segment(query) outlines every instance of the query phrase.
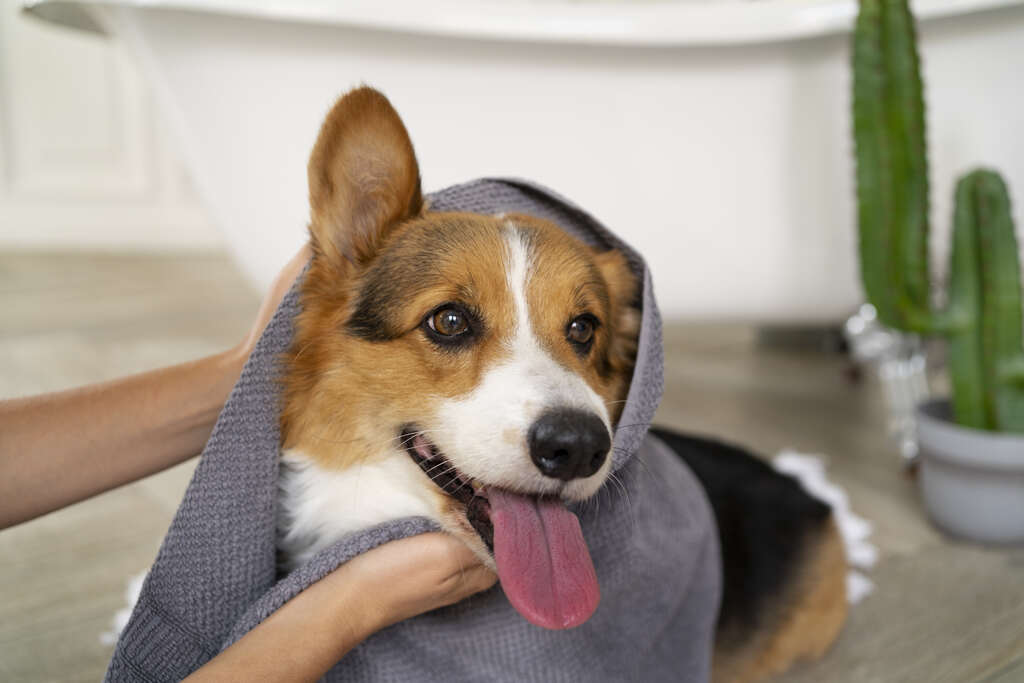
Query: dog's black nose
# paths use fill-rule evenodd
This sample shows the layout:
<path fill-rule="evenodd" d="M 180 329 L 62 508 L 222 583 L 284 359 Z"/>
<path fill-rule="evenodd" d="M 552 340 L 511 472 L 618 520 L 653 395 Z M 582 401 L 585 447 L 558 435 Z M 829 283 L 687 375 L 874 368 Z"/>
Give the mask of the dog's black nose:
<path fill-rule="evenodd" d="M 610 448 L 610 436 L 604 422 L 595 414 L 573 409 L 555 409 L 543 413 L 531 426 L 528 436 L 531 458 L 540 471 L 547 476 L 567 481 L 592 475 L 602 466 Z"/>

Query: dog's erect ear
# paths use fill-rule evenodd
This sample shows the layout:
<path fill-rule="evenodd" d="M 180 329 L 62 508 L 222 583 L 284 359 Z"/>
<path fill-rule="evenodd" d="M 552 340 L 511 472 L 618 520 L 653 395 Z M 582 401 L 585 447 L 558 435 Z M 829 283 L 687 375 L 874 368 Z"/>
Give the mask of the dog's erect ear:
<path fill-rule="evenodd" d="M 638 295 L 639 282 L 632 270 L 624 254 L 618 250 L 609 250 L 594 253 L 595 261 L 604 279 L 609 291 L 613 307 L 618 312 L 634 308 Z"/>
<path fill-rule="evenodd" d="M 312 220 L 311 231 L 315 250 L 330 259 L 346 259 L 355 263 L 363 263 L 373 255 L 380 241 L 395 224 L 420 213 L 422 206 L 419 172 L 411 141 L 401 120 L 385 96 L 370 87 L 360 87 L 343 96 L 330 111 L 321 129 L 308 164 L 308 177 Z"/>
<path fill-rule="evenodd" d="M 612 334 L 609 352 L 609 360 L 614 371 L 624 379 L 620 389 L 624 400 L 629 384 L 628 380 L 636 357 L 641 318 L 637 307 L 640 283 L 622 252 L 617 250 L 595 252 L 594 258 L 608 288 L 611 302 L 611 326 Z M 613 418 L 616 422 L 624 404 L 618 403 L 613 411 Z"/>

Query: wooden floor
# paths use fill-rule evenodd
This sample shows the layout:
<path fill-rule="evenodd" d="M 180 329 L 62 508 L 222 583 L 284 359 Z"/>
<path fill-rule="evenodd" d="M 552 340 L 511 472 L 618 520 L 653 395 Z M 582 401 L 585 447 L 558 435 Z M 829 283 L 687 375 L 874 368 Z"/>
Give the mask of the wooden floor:
<path fill-rule="evenodd" d="M 754 330 L 741 326 L 687 325 L 666 329 L 666 394 L 658 417 L 662 423 L 728 438 L 769 454 L 786 447 L 827 456 L 831 474 L 850 494 L 855 510 L 873 522 L 881 559 L 870 575 L 876 591 L 855 608 L 838 644 L 823 661 L 798 668 L 779 680 L 789 683 L 856 682 L 1024 681 L 1024 550 L 993 550 L 950 542 L 927 525 L 912 481 L 902 474 L 885 434 L 878 389 L 870 382 L 851 385 L 841 356 L 807 349 L 763 347 Z M 59 389 L 194 358 L 223 349 L 241 338 L 257 308 L 258 299 L 223 255 L 182 254 L 172 256 L 35 254 L 0 254 L 0 398 Z M 195 463 L 187 464 L 0 534 L 0 681 L 94 681 L 101 678 L 111 651 L 98 640 L 121 603 L 126 578 L 149 566 Z"/>

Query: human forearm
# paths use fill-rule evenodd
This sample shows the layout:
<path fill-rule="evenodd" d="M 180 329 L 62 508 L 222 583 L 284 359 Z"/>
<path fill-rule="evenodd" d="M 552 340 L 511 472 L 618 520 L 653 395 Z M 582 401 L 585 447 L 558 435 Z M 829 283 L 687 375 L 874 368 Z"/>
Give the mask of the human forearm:
<path fill-rule="evenodd" d="M 245 362 L 281 300 L 311 256 L 307 244 L 286 264 L 266 293 L 248 336 L 233 349 L 207 358 L 114 381 L 53 394 L 0 402 L 0 529 L 18 523 L 162 470 L 199 453 L 209 436 L 216 419 Z"/>
<path fill-rule="evenodd" d="M 190 683 L 207 683 L 218 681 L 258 680 L 266 683 L 318 681 L 334 663 L 380 627 L 379 619 L 369 607 L 358 573 L 346 565 L 305 590 L 202 668 L 186 679 Z"/>
<path fill-rule="evenodd" d="M 497 579 L 462 542 L 445 533 L 430 533 L 387 543 L 353 559 L 305 590 L 186 680 L 193 683 L 221 681 L 258 680 L 265 683 L 318 680 L 343 656 L 366 638 L 386 626 L 445 605 L 452 604 L 492 586 Z"/>
<path fill-rule="evenodd" d="M 245 349 L 240 348 L 188 363 L 68 391 L 0 402 L 0 528 L 19 523 L 177 464 L 200 452 L 245 360 Z"/>

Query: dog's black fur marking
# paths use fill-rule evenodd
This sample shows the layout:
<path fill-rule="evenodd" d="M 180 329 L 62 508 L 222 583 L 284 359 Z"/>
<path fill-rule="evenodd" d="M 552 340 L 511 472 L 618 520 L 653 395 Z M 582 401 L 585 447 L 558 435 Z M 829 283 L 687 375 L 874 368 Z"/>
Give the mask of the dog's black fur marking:
<path fill-rule="evenodd" d="M 784 591 L 788 582 L 796 578 L 807 546 L 830 518 L 831 509 L 827 504 L 808 494 L 794 478 L 778 472 L 754 455 L 740 448 L 710 439 L 681 434 L 661 428 L 652 428 L 651 432 L 682 458 L 702 484 L 711 504 L 718 526 L 723 567 L 723 594 L 718 623 L 719 632 L 744 633 L 756 629 L 766 601 Z"/>
<path fill-rule="evenodd" d="M 371 282 L 361 294 L 356 310 L 345 326 L 349 334 L 371 342 L 380 342 L 391 341 L 401 335 L 394 330 L 380 308 L 369 305 L 374 296 L 380 296 L 376 293 L 380 288 L 377 283 Z"/>
<path fill-rule="evenodd" d="M 441 277 L 435 265 L 458 257 L 481 229 L 478 225 L 461 218 L 453 218 L 439 224 L 416 221 L 407 229 L 403 239 L 384 244 L 380 252 L 369 265 L 363 277 L 353 313 L 345 326 L 348 333 L 371 342 L 384 342 L 396 339 L 406 333 L 392 315 L 420 291 L 440 285 Z"/>

